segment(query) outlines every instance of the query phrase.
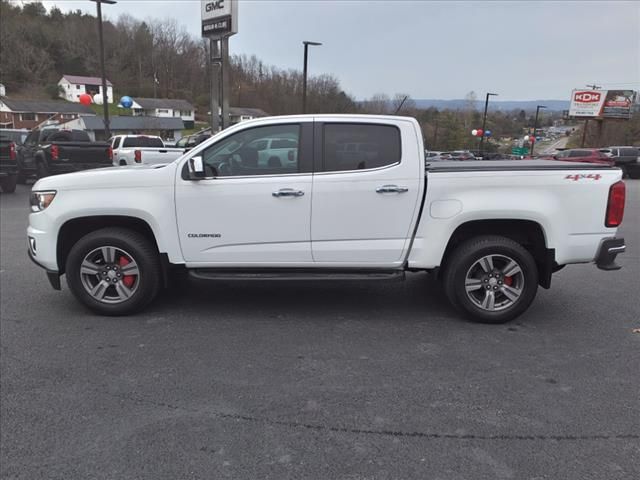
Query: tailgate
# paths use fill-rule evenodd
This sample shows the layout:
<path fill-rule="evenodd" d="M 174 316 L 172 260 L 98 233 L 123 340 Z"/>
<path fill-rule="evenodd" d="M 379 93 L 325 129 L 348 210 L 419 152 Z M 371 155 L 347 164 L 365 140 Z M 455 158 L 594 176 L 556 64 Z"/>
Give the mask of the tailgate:
<path fill-rule="evenodd" d="M 101 165 L 111 165 L 112 161 L 109 154 L 109 145 L 106 143 L 87 143 L 79 142 L 75 143 L 71 142 L 60 143 L 51 144 L 50 151 L 56 145 L 58 149 L 58 156 L 57 161 L 76 164 Z M 50 156 L 51 160 L 56 161 L 53 155 Z"/>

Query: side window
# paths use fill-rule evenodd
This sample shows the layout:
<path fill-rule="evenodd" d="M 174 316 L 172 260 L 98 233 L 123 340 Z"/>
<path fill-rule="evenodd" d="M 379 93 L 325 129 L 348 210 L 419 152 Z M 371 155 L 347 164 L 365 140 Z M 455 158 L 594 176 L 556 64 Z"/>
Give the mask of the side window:
<path fill-rule="evenodd" d="M 399 163 L 401 158 L 401 143 L 399 130 L 393 126 L 369 124 L 358 124 L 340 123 L 340 124 L 324 124 L 323 162 L 324 172 L 341 171 L 348 171 L 383 167 Z"/>
<path fill-rule="evenodd" d="M 279 175 L 295 173 L 299 173 L 298 156 L 298 147 L 300 136 L 300 125 L 295 124 L 291 125 L 276 125 L 253 128 L 241 131 L 226 138 L 206 149 L 203 153 L 204 164 L 211 175 L 219 177 L 267 175 Z M 259 149 L 258 147 L 270 144 L 270 148 Z M 276 147 L 276 140 L 282 146 Z"/>
<path fill-rule="evenodd" d="M 580 157 L 591 156 L 591 152 L 582 150 L 573 150 L 569 152 L 569 157 L 574 158 Z"/>

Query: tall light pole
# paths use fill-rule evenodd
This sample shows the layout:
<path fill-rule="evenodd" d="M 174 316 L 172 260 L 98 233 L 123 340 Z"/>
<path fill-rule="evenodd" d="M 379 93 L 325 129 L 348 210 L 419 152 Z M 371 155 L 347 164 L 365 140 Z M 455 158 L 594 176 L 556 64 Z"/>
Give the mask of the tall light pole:
<path fill-rule="evenodd" d="M 485 137 L 484 133 L 486 130 L 486 120 L 488 107 L 489 97 L 492 96 L 496 96 L 499 94 L 495 93 L 487 93 L 486 96 L 485 102 L 483 119 L 482 128 L 482 136 L 481 136 L 479 152 L 480 156 L 484 155 L 483 154 L 483 149 L 484 137 Z"/>
<path fill-rule="evenodd" d="M 107 139 L 111 137 L 108 106 L 108 93 L 106 81 L 104 51 L 103 29 L 101 5 L 102 3 L 109 4 L 113 4 L 118 3 L 114 0 L 90 0 L 97 4 L 97 16 L 99 39 L 101 73 L 103 105 L 105 135 Z"/>
<path fill-rule="evenodd" d="M 306 108 L 307 86 L 307 76 L 308 54 L 308 49 L 309 45 L 314 46 L 321 46 L 322 43 L 310 41 L 303 41 L 304 49 L 304 57 L 303 78 L 302 113 L 306 113 Z"/>
<path fill-rule="evenodd" d="M 536 108 L 536 113 L 534 123 L 533 136 L 533 140 L 531 145 L 531 149 L 530 156 L 533 158 L 535 144 L 536 142 L 536 133 L 538 121 L 538 117 L 540 109 L 546 109 L 547 107 L 543 105 L 538 105 Z"/>

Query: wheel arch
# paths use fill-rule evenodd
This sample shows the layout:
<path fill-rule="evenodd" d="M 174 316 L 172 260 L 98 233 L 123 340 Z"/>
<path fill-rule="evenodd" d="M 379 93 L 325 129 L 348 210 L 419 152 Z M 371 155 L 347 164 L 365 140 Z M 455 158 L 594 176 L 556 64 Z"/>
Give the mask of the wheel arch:
<path fill-rule="evenodd" d="M 129 229 L 137 232 L 141 234 L 151 242 L 159 253 L 158 243 L 152 227 L 143 219 L 136 217 L 121 215 L 109 215 L 107 216 L 89 216 L 74 218 L 66 221 L 61 227 L 58 232 L 56 251 L 56 256 L 59 272 L 61 274 L 65 273 L 65 267 L 67 258 L 70 251 L 77 241 L 86 235 L 101 228 L 112 227 L 120 227 Z M 167 256 L 161 254 L 162 264 L 164 265 Z"/>
<path fill-rule="evenodd" d="M 484 235 L 499 235 L 510 239 L 520 244 L 531 253 L 537 265 L 539 276 L 539 284 L 544 288 L 550 287 L 552 273 L 560 268 L 555 262 L 555 250 L 547 247 L 547 238 L 544 228 L 537 221 L 517 219 L 488 219 L 486 220 L 474 220 L 466 222 L 458 226 L 451 236 L 446 246 L 441 264 L 441 269 L 445 269 L 450 255 L 462 242 L 474 237 Z"/>

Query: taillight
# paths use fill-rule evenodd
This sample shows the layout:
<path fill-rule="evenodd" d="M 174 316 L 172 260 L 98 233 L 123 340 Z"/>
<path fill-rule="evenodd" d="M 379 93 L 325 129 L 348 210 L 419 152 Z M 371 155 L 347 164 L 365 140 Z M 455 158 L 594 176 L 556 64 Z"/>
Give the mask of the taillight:
<path fill-rule="evenodd" d="M 14 142 L 11 142 L 9 145 L 9 156 L 10 160 L 15 161 L 16 159 L 16 146 Z"/>
<path fill-rule="evenodd" d="M 108 157 L 112 162 L 113 160 L 113 149 L 110 145 L 108 148 Z"/>
<path fill-rule="evenodd" d="M 141 163 L 141 151 L 139 150 L 135 150 L 134 155 L 134 161 L 137 163 Z"/>
<path fill-rule="evenodd" d="M 605 222 L 605 227 L 618 227 L 622 222 L 624 213 L 626 190 L 625 185 L 623 181 L 618 181 L 610 187 Z"/>
<path fill-rule="evenodd" d="M 59 156 L 59 147 L 56 145 L 52 145 L 50 149 L 52 160 L 58 160 Z"/>

